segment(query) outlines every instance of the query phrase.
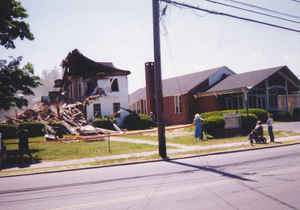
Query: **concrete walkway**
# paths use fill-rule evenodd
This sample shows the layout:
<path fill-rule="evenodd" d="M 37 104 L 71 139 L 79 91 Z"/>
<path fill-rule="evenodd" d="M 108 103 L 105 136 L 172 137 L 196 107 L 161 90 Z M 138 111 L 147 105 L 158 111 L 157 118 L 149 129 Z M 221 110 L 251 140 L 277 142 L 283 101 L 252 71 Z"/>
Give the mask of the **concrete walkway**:
<path fill-rule="evenodd" d="M 134 157 L 141 157 L 153 155 L 158 153 L 158 151 L 151 151 L 153 152 L 148 152 L 128 154 L 118 155 L 99 157 L 79 159 L 63 161 L 47 162 L 43 162 L 35 164 L 30 165 L 30 167 L 22 168 L 15 167 L 13 168 L 2 169 L 2 171 L 27 170 L 28 169 L 39 169 L 49 167 L 66 166 L 70 165 L 87 163 L 95 161 L 109 160 L 116 159 L 122 159 Z M 201 142 L 199 142 L 199 145 L 193 146 L 189 146 L 178 144 L 171 143 L 167 143 L 167 147 L 168 146 L 178 147 L 178 149 L 171 149 L 167 150 L 167 154 L 171 154 L 184 152 L 204 150 L 220 148 L 236 147 L 237 146 L 249 145 L 249 141 L 246 140 L 242 142 L 224 144 L 220 144 L 208 146 L 201 146 Z M 116 141 L 129 142 L 139 144 L 158 145 L 158 142 L 144 140 L 132 139 L 116 137 L 111 137 L 111 141 Z M 292 136 L 280 138 L 275 138 L 275 142 L 281 142 L 293 140 L 300 140 L 300 135 L 296 136 Z"/>

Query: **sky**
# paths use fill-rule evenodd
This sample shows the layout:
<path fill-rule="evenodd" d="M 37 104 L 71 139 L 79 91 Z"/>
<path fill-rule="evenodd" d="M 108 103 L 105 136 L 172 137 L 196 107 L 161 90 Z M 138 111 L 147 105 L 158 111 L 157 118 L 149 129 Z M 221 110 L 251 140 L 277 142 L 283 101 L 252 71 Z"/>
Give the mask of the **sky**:
<path fill-rule="evenodd" d="M 85 56 L 97 62 L 112 62 L 116 68 L 132 71 L 128 78 L 129 94 L 145 86 L 145 62 L 154 62 L 153 43 L 153 29 L 152 0 L 46 0 L 42 1 L 30 0 L 21 0 L 21 4 L 27 11 L 29 17 L 25 19 L 35 37 L 34 41 L 16 39 L 15 43 L 16 49 L 6 49 L 0 46 L 0 59 L 6 59 L 10 56 L 23 56 L 22 66 L 30 61 L 34 66 L 35 74 L 42 76 L 42 70 L 50 70 L 56 67 L 61 71 L 60 63 L 72 50 L 77 49 Z M 162 79 L 174 77 L 218 67 L 225 66 L 238 73 L 286 65 L 296 76 L 300 77 L 300 33 L 281 29 L 204 12 L 185 8 L 181 8 L 168 4 L 165 15 L 161 19 L 160 24 L 161 34 L 160 39 L 161 43 L 162 73 Z M 300 31 L 300 24 L 288 22 L 219 5 L 202 0 L 177 0 L 187 4 L 207 9 L 253 19 L 295 29 Z M 292 0 L 238 0 L 243 2 L 300 17 L 300 3 Z M 267 12 L 269 14 L 300 22 L 300 19 Z M 216 0 L 220 2 L 240 7 L 243 6 L 228 0 Z M 244 8 L 266 13 L 266 11 L 258 10 L 248 7 Z M 161 2 L 161 8 L 165 7 L 167 3 Z"/>

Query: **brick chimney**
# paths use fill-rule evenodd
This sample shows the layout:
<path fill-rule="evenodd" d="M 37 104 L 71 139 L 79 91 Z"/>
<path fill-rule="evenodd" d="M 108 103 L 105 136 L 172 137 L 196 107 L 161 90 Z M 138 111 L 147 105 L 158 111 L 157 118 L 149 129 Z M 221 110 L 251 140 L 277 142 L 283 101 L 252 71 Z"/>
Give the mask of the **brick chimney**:
<path fill-rule="evenodd" d="M 149 115 L 151 111 L 153 112 L 156 117 L 156 115 L 155 90 L 154 70 L 154 62 L 148 62 L 144 64 L 146 65 L 145 66 L 146 90 L 147 111 L 147 115 Z"/>

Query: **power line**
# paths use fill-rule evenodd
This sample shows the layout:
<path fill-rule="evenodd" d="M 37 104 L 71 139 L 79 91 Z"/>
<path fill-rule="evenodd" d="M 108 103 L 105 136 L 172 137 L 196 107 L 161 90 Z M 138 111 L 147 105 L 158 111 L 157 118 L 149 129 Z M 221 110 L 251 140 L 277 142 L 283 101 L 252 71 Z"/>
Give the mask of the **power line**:
<path fill-rule="evenodd" d="M 255 13 L 257 14 L 266 16 L 279 19 L 291 22 L 300 24 L 300 22 L 284 18 L 283 18 L 276 16 L 270 15 L 263 13 L 252 10 L 250 10 L 239 7 L 227 4 L 225 4 L 223 3 L 210 0 L 204 0 L 209 2 L 212 3 L 218 4 L 220 5 L 229 7 L 242 10 L 249 12 Z"/>
<path fill-rule="evenodd" d="M 255 5 L 249 4 L 242 2 L 234 0 L 225 0 L 227 1 L 239 4 L 246 6 L 251 7 L 262 10 L 278 14 L 291 17 L 295 18 L 300 19 L 300 17 L 298 16 L 293 15 L 277 11 L 269 9 L 262 7 L 260 7 Z M 300 1 L 295 1 L 298 2 Z"/>
<path fill-rule="evenodd" d="M 201 7 L 197 7 L 185 4 L 186 3 L 180 3 L 169 0 L 159 0 L 170 4 L 177 5 L 179 5 L 183 7 L 185 7 L 202 11 L 207 12 L 211 14 L 220 15 L 229 17 L 246 21 L 251 22 L 257 23 L 274 27 L 282 29 L 291 31 L 300 33 L 300 31 L 298 30 L 285 27 L 277 25 L 264 22 L 255 20 L 242 17 L 236 16 L 229 14 L 215 11 L 199 8 Z"/>

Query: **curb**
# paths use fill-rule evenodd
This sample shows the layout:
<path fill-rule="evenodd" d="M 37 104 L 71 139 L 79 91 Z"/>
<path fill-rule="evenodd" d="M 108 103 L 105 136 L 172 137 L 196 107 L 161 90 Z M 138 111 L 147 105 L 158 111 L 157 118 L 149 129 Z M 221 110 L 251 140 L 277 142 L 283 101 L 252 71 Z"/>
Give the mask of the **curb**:
<path fill-rule="evenodd" d="M 226 151 L 215 152 L 211 153 L 205 153 L 197 155 L 190 155 L 181 157 L 171 158 L 160 159 L 143 161 L 134 162 L 122 163 L 106 165 L 94 166 L 78 168 L 66 169 L 50 171 L 38 172 L 19 174 L 11 175 L 7 175 L 1 176 L 0 174 L 0 179 L 3 178 L 15 177 L 22 176 L 27 176 L 44 174 L 59 173 L 66 172 L 83 170 L 94 169 L 112 167 L 121 166 L 134 165 L 139 164 L 152 163 L 164 161 L 168 161 L 184 159 L 199 157 L 201 157 L 213 155 L 227 154 L 232 153 L 236 153 L 254 150 L 270 149 L 272 148 L 288 146 L 299 145 L 300 143 L 300 142 L 295 142 L 297 143 L 293 143 L 276 145 L 265 147 L 242 149 Z"/>

